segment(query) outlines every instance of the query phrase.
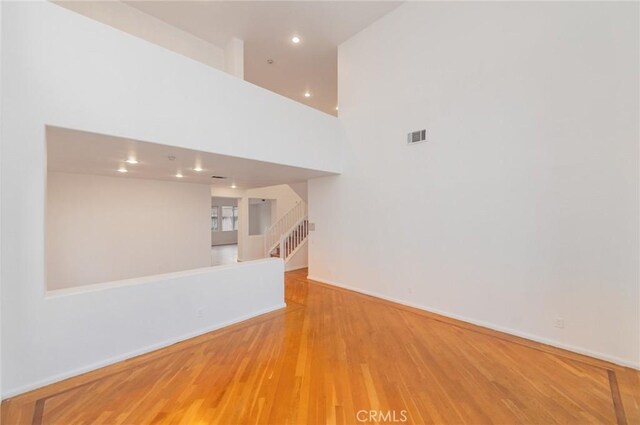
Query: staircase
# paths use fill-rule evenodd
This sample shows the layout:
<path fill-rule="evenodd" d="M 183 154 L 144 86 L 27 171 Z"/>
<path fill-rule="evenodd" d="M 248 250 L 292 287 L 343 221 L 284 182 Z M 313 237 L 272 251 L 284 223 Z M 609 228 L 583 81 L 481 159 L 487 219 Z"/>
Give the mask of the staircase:
<path fill-rule="evenodd" d="M 265 250 L 266 256 L 282 258 L 286 262 L 294 255 L 307 239 L 309 230 L 307 211 L 307 205 L 301 201 L 276 222 L 265 231 Z"/>

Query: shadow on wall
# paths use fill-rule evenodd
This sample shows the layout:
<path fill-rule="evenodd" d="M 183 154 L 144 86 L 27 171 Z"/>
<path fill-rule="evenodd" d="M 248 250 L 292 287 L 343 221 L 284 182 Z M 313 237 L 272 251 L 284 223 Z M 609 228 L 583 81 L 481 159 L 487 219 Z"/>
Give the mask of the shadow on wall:
<path fill-rule="evenodd" d="M 273 223 L 272 218 L 275 218 L 277 214 L 277 200 L 273 199 L 255 198 L 250 198 L 249 201 L 248 215 L 249 223 L 249 236 L 263 235 L 266 231 Z"/>

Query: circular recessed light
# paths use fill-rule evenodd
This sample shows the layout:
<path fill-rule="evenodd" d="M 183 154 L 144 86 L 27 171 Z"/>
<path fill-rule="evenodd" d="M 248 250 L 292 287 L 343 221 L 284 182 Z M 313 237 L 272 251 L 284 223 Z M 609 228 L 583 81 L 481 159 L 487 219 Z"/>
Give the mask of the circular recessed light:
<path fill-rule="evenodd" d="M 339 109 L 339 108 L 337 105 L 335 109 L 337 112 Z"/>
<path fill-rule="evenodd" d="M 125 162 L 129 164 L 137 164 L 140 162 L 136 159 L 134 158 L 130 158 L 125 161 Z"/>
<path fill-rule="evenodd" d="M 299 44 L 301 40 L 298 36 L 293 36 L 291 40 L 294 44 Z"/>
<path fill-rule="evenodd" d="M 180 178 L 184 177 L 183 176 L 182 174 L 178 172 L 175 176 L 175 177 Z"/>
<path fill-rule="evenodd" d="M 307 92 L 304 93 L 304 97 L 308 98 L 311 97 L 311 93 L 307 91 Z"/>
<path fill-rule="evenodd" d="M 232 183 L 231 188 L 235 189 L 237 187 L 234 183 L 233 185 Z"/>
<path fill-rule="evenodd" d="M 126 173 L 129 171 L 124 167 L 120 167 L 117 171 L 121 173 Z"/>
<path fill-rule="evenodd" d="M 203 168 L 199 166 L 196 166 L 193 170 L 197 172 L 199 172 L 203 171 Z"/>

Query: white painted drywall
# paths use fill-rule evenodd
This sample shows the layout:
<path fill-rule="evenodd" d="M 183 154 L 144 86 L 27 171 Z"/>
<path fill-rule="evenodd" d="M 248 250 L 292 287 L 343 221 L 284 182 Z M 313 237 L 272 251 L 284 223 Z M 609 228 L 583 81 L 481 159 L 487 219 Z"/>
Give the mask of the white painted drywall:
<path fill-rule="evenodd" d="M 87 295 L 67 295 L 63 301 L 51 301 L 45 293 L 45 196 L 46 174 L 45 124 L 278 163 L 329 171 L 340 171 L 340 147 L 342 131 L 337 119 L 73 12 L 48 2 L 7 2 L 2 4 L 2 64 L 1 193 L 2 371 L 3 397 L 86 369 L 213 326 L 273 308 L 275 297 L 281 306 L 282 267 L 280 263 L 260 262 L 238 271 L 244 264 L 215 272 L 214 276 L 179 282 L 169 290 L 165 278 L 154 278 L 130 290 L 110 288 Z M 210 307 L 220 313 L 200 323 L 185 316 L 193 311 L 192 299 L 205 297 L 189 285 L 205 286 Z M 243 297 L 252 297 L 255 289 L 255 298 L 238 298 L 233 285 L 238 287 Z"/>
<path fill-rule="evenodd" d="M 289 185 L 300 198 L 306 203 L 308 202 L 308 184 L 307 180 L 302 182 L 290 184 Z"/>
<path fill-rule="evenodd" d="M 30 335 L 31 328 L 25 325 L 9 330 L 10 336 L 16 332 L 34 348 L 25 352 L 19 361 L 13 358 L 13 350 L 7 355 L 9 363 L 4 398 L 125 359 L 271 311 L 284 307 L 284 285 L 283 262 L 277 258 L 245 263 L 212 267 L 124 281 L 53 291 L 31 303 L 29 308 L 34 308 L 46 319 L 46 323 L 39 323 L 37 335 Z M 34 369 L 23 367 L 32 364 Z"/>
<path fill-rule="evenodd" d="M 4 16 L 9 43 L 5 43 L 8 68 L 4 79 L 17 79 L 11 82 L 37 81 L 21 104 L 32 101 L 38 95 L 39 106 L 29 114 L 52 125 L 157 143 L 330 172 L 340 172 L 343 132 L 338 119 L 190 59 L 49 2 L 17 2 L 9 5 Z"/>
<path fill-rule="evenodd" d="M 211 246 L 232 245 L 238 243 L 238 233 L 236 229 L 231 231 L 223 231 L 211 232 Z"/>
<path fill-rule="evenodd" d="M 249 218 L 248 216 L 249 226 L 249 235 L 263 235 L 267 229 L 272 225 L 272 209 L 277 208 L 277 200 L 271 200 L 265 199 L 264 202 L 256 203 L 250 199 L 248 208 Z"/>
<path fill-rule="evenodd" d="M 624 364 L 640 368 L 639 209 L 639 122 L 639 4 L 598 2 L 411 2 L 404 4 L 339 47 L 340 120 L 345 124 L 349 155 L 342 175 L 309 182 L 310 221 L 317 224 L 310 241 L 310 276 L 324 280 Z M 426 128 L 428 143 L 406 146 L 406 133 Z M 565 329 L 554 328 L 554 318 L 564 317 Z"/>
<path fill-rule="evenodd" d="M 47 290 L 92 284 L 179 271 L 210 266 L 210 190 L 209 185 L 93 175 L 49 172 L 47 181 L 46 254 Z"/>
<path fill-rule="evenodd" d="M 278 185 L 259 188 L 249 189 L 245 191 L 245 197 L 247 200 L 251 198 L 258 199 L 269 199 L 275 201 L 275 202 L 271 204 L 276 206 L 272 211 L 272 221 L 275 221 L 280 218 L 292 209 L 297 204 L 302 201 L 299 195 L 287 184 L 282 185 Z"/>
<path fill-rule="evenodd" d="M 140 38 L 172 51 L 220 70 L 226 70 L 226 63 L 227 49 L 212 44 L 120 1 L 77 1 L 56 1 L 55 3 L 61 6 Z"/>
<path fill-rule="evenodd" d="M 224 206 L 237 206 L 238 201 L 236 198 L 230 197 L 216 197 L 212 196 L 211 199 L 211 205 Z M 210 185 L 209 188 L 210 190 Z"/>
<path fill-rule="evenodd" d="M 224 65 L 225 63 L 224 71 L 240 79 L 244 79 L 244 41 L 234 37 L 229 40 L 225 46 L 224 51 Z"/>

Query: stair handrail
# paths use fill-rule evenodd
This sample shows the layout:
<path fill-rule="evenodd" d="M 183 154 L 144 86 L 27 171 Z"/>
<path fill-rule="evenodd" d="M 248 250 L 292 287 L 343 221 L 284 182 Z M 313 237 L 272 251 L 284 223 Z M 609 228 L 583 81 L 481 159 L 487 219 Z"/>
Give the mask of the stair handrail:
<path fill-rule="evenodd" d="M 271 251 L 277 247 L 280 242 L 281 237 L 289 232 L 294 226 L 298 225 L 300 220 L 306 216 L 307 212 L 307 207 L 306 203 L 300 200 L 288 211 L 280 218 L 268 228 L 265 230 L 264 241 L 265 256 L 268 256 Z"/>
<path fill-rule="evenodd" d="M 288 258 L 295 254 L 303 243 L 307 240 L 309 232 L 309 227 L 308 216 L 305 215 L 290 229 L 288 233 L 281 236 L 279 243 L 279 256 L 286 262 Z"/>

